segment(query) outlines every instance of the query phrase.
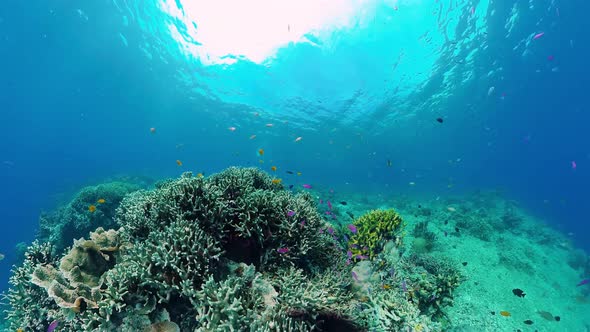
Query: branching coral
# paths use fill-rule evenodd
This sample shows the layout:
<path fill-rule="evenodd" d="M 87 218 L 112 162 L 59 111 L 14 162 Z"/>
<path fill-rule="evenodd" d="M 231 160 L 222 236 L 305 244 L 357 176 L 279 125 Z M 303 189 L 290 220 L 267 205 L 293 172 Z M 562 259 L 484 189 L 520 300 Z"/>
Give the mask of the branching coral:
<path fill-rule="evenodd" d="M 401 235 L 404 225 L 400 216 L 392 209 L 388 210 L 375 210 L 371 211 L 354 221 L 354 225 L 356 226 L 357 232 L 351 236 L 349 243 L 349 250 L 351 251 L 353 258 L 358 259 L 358 257 L 367 256 L 372 259 L 381 252 L 386 242 L 390 240 L 401 241 Z"/>

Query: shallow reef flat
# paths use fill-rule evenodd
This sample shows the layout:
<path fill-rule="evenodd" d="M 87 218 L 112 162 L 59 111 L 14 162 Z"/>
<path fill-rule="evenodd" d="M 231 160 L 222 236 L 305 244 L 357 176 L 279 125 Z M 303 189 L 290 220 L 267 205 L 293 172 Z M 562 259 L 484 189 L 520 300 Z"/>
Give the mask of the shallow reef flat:
<path fill-rule="evenodd" d="M 84 188 L 67 205 L 41 217 L 41 234 L 25 251 L 23 261 L 15 266 L 5 301 L 9 305 L 3 330 L 44 331 L 54 326 L 56 331 L 477 331 L 584 331 L 588 323 L 582 314 L 588 310 L 587 288 L 574 286 L 589 268 L 588 256 L 572 247 L 567 238 L 529 215 L 515 203 L 493 193 L 479 193 L 463 197 L 429 199 L 326 191 L 313 189 L 289 190 L 271 176 L 256 168 L 232 168 L 207 177 L 186 173 L 179 178 L 162 181 L 149 189 L 113 183 Z"/>

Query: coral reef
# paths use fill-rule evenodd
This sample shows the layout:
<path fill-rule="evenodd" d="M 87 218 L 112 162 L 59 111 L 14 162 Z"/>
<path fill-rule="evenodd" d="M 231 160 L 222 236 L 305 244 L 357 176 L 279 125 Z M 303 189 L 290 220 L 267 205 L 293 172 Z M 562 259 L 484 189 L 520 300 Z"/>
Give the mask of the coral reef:
<path fill-rule="evenodd" d="M 7 298 L 11 307 L 7 316 L 11 329 L 22 328 L 27 331 L 44 331 L 52 320 L 59 321 L 60 331 L 373 331 L 440 331 L 440 324 L 429 318 L 449 303 L 456 283 L 451 270 L 424 259 L 405 260 L 400 253 L 403 224 L 400 216 L 393 210 L 372 211 L 353 222 L 357 228 L 347 244 L 359 254 L 369 257 L 356 264 L 347 259 L 346 250 L 340 247 L 331 233 L 323 231 L 331 226 L 321 218 L 310 194 L 287 192 L 267 174 L 253 168 L 230 168 L 209 178 L 195 177 L 186 172 L 180 179 L 161 182 L 151 191 L 142 190 L 129 193 L 121 202 L 116 211 L 117 230 L 99 228 L 86 239 L 78 239 L 59 259 L 49 242 L 42 245 L 37 242 L 28 248 L 24 265 L 15 268 Z"/>

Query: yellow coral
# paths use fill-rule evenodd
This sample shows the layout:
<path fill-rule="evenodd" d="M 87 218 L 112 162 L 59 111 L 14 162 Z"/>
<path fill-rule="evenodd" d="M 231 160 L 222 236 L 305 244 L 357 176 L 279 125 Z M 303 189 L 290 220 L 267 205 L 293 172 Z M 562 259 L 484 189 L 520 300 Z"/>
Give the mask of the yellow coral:
<path fill-rule="evenodd" d="M 404 224 L 401 218 L 392 208 L 388 210 L 373 210 L 360 217 L 354 221 L 357 231 L 349 240 L 349 248 L 355 260 L 363 259 L 365 256 L 372 260 L 382 249 L 384 244 L 389 240 L 395 239 L 397 241 L 401 238 L 401 234 Z"/>

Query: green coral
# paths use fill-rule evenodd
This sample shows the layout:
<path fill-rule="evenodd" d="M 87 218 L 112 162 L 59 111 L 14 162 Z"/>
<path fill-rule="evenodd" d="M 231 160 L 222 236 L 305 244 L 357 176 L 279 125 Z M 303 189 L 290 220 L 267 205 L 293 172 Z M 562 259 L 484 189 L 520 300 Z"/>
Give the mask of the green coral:
<path fill-rule="evenodd" d="M 392 208 L 388 210 L 373 210 L 358 218 L 353 223 L 357 231 L 350 238 L 348 245 L 354 259 L 357 260 L 362 256 L 366 256 L 370 259 L 374 258 L 382 251 L 383 247 L 387 241 L 394 240 L 399 243 L 402 237 L 401 237 L 404 226 L 402 219 Z"/>

